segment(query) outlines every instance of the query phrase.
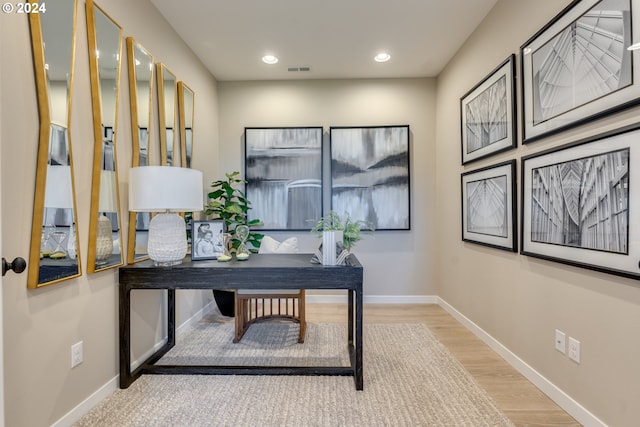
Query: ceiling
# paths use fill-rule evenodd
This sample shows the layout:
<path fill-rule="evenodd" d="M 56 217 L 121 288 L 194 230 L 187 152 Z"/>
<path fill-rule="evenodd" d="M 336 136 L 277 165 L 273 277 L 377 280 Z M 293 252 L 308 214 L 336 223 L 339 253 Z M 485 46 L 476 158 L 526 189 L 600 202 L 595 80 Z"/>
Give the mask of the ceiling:
<path fill-rule="evenodd" d="M 435 77 L 439 73 L 498 0 L 192 0 L 186 1 L 164 0 L 150 0 L 163 16 L 219 81 L 252 80 L 378 78 Z M 384 50 L 391 55 L 391 60 L 385 63 L 376 63 L 372 56 Z M 276 55 L 280 61 L 274 65 L 263 64 L 260 58 L 267 54 Z M 311 71 L 287 71 L 298 67 L 309 67 Z"/>

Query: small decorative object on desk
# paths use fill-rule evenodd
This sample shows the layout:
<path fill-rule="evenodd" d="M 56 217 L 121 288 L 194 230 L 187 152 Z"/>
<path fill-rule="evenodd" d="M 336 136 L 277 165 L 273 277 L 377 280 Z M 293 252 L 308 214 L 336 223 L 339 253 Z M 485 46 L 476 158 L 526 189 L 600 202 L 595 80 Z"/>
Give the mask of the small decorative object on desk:
<path fill-rule="evenodd" d="M 343 246 L 342 242 L 338 242 L 333 245 L 335 248 L 335 253 L 332 254 L 330 250 L 325 250 L 324 243 L 320 245 L 311 258 L 311 262 L 316 264 L 329 265 L 345 265 L 347 259 L 351 252 Z"/>
<path fill-rule="evenodd" d="M 245 225 L 240 225 L 236 227 L 236 237 L 240 240 L 240 244 L 238 246 L 236 250 L 236 256 L 237 260 L 241 261 L 249 259 L 249 251 L 246 246 L 246 241 L 249 235 L 249 227 Z"/>
<path fill-rule="evenodd" d="M 228 233 L 224 233 L 223 236 L 223 248 L 224 252 L 223 254 L 218 256 L 217 259 L 220 262 L 227 262 L 231 260 L 231 254 L 229 249 L 230 243 L 230 236 Z"/>
<path fill-rule="evenodd" d="M 372 223 L 361 220 L 352 220 L 349 214 L 345 214 L 344 221 L 335 211 L 330 211 L 327 215 L 319 219 L 311 231 L 317 233 L 321 233 L 323 241 L 311 262 L 320 263 L 324 265 L 342 265 L 346 262 L 346 258 L 349 254 L 352 247 L 362 238 L 361 233 L 368 231 L 375 231 Z M 335 253 L 330 249 L 336 247 Z"/>

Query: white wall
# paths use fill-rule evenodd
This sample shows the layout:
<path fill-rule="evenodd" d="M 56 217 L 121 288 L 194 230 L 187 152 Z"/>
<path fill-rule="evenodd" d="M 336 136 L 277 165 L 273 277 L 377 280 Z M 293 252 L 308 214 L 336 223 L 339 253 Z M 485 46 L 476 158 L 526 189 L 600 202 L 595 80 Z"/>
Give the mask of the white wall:
<path fill-rule="evenodd" d="M 6 425 L 35 427 L 51 425 L 105 384 L 113 386 L 118 373 L 118 286 L 116 269 L 90 275 L 86 275 L 86 269 L 93 147 L 91 100 L 84 1 L 78 1 L 76 59 L 72 106 L 71 129 L 77 192 L 79 249 L 83 264 L 83 277 L 35 290 L 26 290 L 26 274 L 5 276 L 3 298 Z M 38 113 L 28 21 L 25 15 L 1 14 L 0 39 L 2 50 L 1 73 L 2 131 L 2 252 L 10 257 L 19 256 L 26 258 L 29 250 L 38 136 Z M 180 80 L 184 81 L 195 91 L 195 147 L 194 168 L 203 170 L 207 183 L 217 174 L 218 113 L 216 81 L 175 33 L 148 0 L 112 0 L 97 3 L 123 28 L 123 37 L 132 36 L 154 55 L 155 61 L 167 64 Z M 123 39 L 123 58 L 116 139 L 119 169 L 122 216 L 126 222 L 128 169 L 131 163 L 131 128 L 125 44 Z M 141 293 L 133 297 L 134 338 L 139 343 L 134 349 L 134 358 L 138 357 L 160 338 L 158 302 L 162 300 L 160 292 Z M 211 292 L 179 292 L 178 324 L 211 301 Z M 84 341 L 84 363 L 70 370 L 70 346 L 80 340 Z M 155 107 L 151 135 L 152 160 L 157 164 L 159 158 L 157 107 Z"/>
<path fill-rule="evenodd" d="M 460 163 L 460 97 L 512 53 L 518 53 L 521 46 L 570 2 L 553 0 L 530 1 L 520 0 L 501 0 L 472 35 L 438 78 L 436 146 L 437 182 L 437 254 L 439 295 L 593 414 L 611 426 L 633 426 L 640 420 L 640 366 L 638 362 L 640 351 L 640 285 L 635 281 L 462 242 L 460 235 L 460 173 L 537 152 L 613 128 L 638 121 L 638 109 L 630 111 L 565 132 L 464 167 Z M 578 365 L 554 349 L 554 332 L 557 327 L 582 342 L 582 362 Z"/>
<path fill-rule="evenodd" d="M 326 143 L 329 126 L 410 125 L 411 190 L 411 231 L 380 231 L 364 237 L 353 250 L 365 267 L 364 294 L 373 302 L 376 296 L 382 301 L 389 301 L 383 296 L 394 296 L 396 301 L 403 301 L 402 297 L 434 295 L 436 288 L 433 278 L 435 249 L 434 240 L 435 153 L 433 144 L 435 116 L 435 83 L 433 79 L 374 79 L 368 80 L 331 80 L 264 82 L 219 82 L 220 136 L 219 169 L 221 175 L 238 169 L 244 177 L 243 152 L 243 127 L 323 126 Z M 311 252 L 319 245 L 319 239 L 307 232 L 269 232 L 276 237 L 299 236 L 302 251 Z"/>

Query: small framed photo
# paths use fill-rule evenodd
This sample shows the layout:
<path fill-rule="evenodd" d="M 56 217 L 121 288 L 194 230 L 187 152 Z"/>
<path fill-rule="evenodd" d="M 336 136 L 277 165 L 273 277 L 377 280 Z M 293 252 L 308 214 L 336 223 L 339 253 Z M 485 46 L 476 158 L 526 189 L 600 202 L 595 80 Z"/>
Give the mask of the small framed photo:
<path fill-rule="evenodd" d="M 462 200 L 462 240 L 513 252 L 517 252 L 516 215 L 515 207 L 516 191 L 515 177 L 516 167 L 516 161 L 513 160 L 461 174 Z"/>
<path fill-rule="evenodd" d="M 640 149 L 638 145 L 640 129 L 637 124 L 594 136 L 566 145 L 522 158 L 522 254 L 553 261 L 636 279 L 640 278 L 640 225 L 637 220 L 640 204 L 638 199 L 640 184 L 640 174 L 630 173 L 640 169 Z"/>
<path fill-rule="evenodd" d="M 512 54 L 480 82 L 460 99 L 461 115 L 462 165 L 516 147 L 515 74 L 515 55 Z"/>
<path fill-rule="evenodd" d="M 192 260 L 208 260 L 215 259 L 224 254 L 224 220 L 209 220 L 207 221 L 192 221 Z"/>

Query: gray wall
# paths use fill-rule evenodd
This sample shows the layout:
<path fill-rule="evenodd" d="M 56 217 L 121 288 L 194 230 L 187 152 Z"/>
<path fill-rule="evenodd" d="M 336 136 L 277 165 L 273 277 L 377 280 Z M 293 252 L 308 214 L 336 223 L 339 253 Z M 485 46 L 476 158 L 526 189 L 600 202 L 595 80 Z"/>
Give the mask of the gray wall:
<path fill-rule="evenodd" d="M 49 426 L 105 386 L 115 388 L 118 371 L 118 294 L 117 269 L 86 276 L 86 267 L 93 150 L 91 100 L 84 1 L 78 1 L 75 77 L 73 93 L 71 127 L 77 193 L 79 249 L 84 270 L 81 278 L 35 290 L 26 290 L 26 275 L 7 274 L 3 282 L 4 357 L 6 426 Z M 38 136 L 38 114 L 28 20 L 24 15 L 2 14 L 0 29 L 2 48 L 1 75 L 2 126 L 0 130 L 2 145 L 2 251 L 9 259 L 19 255 L 26 258 L 29 250 Z M 215 80 L 148 0 L 111 0 L 99 3 L 110 16 L 122 26 L 124 37 L 133 36 L 154 55 L 156 61 L 164 63 L 195 91 L 195 147 L 194 167 L 204 171 L 206 183 L 216 175 L 216 159 L 218 131 L 217 90 Z M 125 59 L 122 68 L 116 140 L 119 170 L 122 217 L 126 220 L 128 170 L 131 163 L 131 133 L 127 65 Z M 160 292 L 134 295 L 134 337 L 138 342 L 133 357 L 138 358 L 163 336 L 163 331 L 157 327 L 162 313 L 157 309 L 162 297 Z M 210 293 L 180 292 L 178 314 L 180 323 L 211 301 Z M 70 346 L 80 340 L 84 341 L 84 363 L 70 370 Z M 159 153 L 156 107 L 151 140 L 152 158 L 158 165 Z M 127 221 L 123 225 L 125 246 Z M 123 41 L 123 58 L 127 57 Z"/>
<path fill-rule="evenodd" d="M 402 297 L 434 295 L 436 288 L 433 280 L 435 249 L 433 237 L 434 233 L 435 158 L 434 143 L 435 115 L 435 79 L 373 79 L 369 80 L 333 80 L 266 82 L 219 82 L 220 137 L 219 166 L 220 173 L 238 170 L 244 174 L 243 133 L 245 127 L 289 127 L 320 126 L 324 128 L 326 144 L 330 126 L 410 125 L 411 197 L 411 231 L 381 231 L 366 236 L 352 250 L 365 266 L 365 297 L 370 302 L 406 301 Z M 291 235 L 299 236 L 302 251 L 313 252 L 321 241 L 309 232 L 270 232 L 274 237 L 282 239 Z M 328 159 L 324 165 L 327 172 Z"/>
<path fill-rule="evenodd" d="M 460 98 L 495 67 L 523 44 L 569 3 L 569 1 L 546 0 L 542 1 L 501 0 L 472 35 L 438 78 L 436 145 L 437 183 L 437 271 L 438 295 L 479 326 L 602 421 L 613 426 L 636 426 L 640 415 L 640 368 L 637 363 L 640 349 L 640 287 L 636 281 L 483 247 L 460 241 L 460 173 L 558 146 L 591 134 L 637 122 L 638 110 L 630 111 L 565 132 L 464 167 L 460 163 Z M 557 327 L 582 342 L 582 361 L 579 365 L 554 349 L 554 332 Z"/>

